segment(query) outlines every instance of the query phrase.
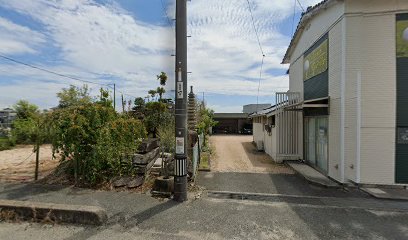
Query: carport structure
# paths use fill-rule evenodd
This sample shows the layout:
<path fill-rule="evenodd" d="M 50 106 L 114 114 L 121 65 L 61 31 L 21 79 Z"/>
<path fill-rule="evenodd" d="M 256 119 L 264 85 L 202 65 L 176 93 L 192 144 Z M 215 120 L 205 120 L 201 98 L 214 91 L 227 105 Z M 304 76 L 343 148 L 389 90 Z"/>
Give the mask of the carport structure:
<path fill-rule="evenodd" d="M 215 127 L 214 125 L 212 132 L 218 134 L 216 133 L 231 134 L 238 134 L 242 133 L 242 131 L 245 125 L 251 125 L 252 123 L 250 119 L 248 119 L 248 114 L 246 113 L 215 113 L 214 116 L 214 120 L 218 122 L 218 123 Z"/>

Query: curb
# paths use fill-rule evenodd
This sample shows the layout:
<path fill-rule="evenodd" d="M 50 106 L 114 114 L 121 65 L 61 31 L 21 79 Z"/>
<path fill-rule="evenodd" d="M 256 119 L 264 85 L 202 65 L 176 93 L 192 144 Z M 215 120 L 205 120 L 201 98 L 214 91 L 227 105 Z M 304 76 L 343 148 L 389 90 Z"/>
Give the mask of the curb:
<path fill-rule="evenodd" d="M 59 223 L 72 223 L 77 224 L 102 225 L 107 219 L 107 214 L 104 208 L 93 206 L 76 205 L 58 204 L 26 201 L 4 200 L 0 200 L 0 214 L 1 218 L 44 222 Z"/>
<path fill-rule="evenodd" d="M 372 197 L 378 199 L 386 200 L 399 201 L 408 201 L 408 197 L 404 196 L 397 196 L 390 194 L 386 193 L 375 193 L 371 190 L 368 188 L 364 188 L 358 188 L 362 191 L 366 193 Z"/>

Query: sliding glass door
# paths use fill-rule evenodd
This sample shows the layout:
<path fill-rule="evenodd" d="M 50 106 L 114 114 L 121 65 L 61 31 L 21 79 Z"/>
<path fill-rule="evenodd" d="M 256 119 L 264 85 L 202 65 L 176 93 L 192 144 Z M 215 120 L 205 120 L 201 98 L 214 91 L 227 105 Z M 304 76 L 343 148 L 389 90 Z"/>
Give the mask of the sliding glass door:
<path fill-rule="evenodd" d="M 328 161 L 328 117 L 304 117 L 304 147 L 305 151 L 304 155 L 306 161 L 315 166 L 319 169 L 326 173 L 327 173 Z"/>

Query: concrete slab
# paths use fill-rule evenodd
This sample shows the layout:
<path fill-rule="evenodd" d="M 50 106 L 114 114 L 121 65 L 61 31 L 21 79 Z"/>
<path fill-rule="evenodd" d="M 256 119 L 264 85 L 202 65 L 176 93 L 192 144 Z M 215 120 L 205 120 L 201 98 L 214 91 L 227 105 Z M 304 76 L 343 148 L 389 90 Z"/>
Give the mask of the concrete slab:
<path fill-rule="evenodd" d="M 337 183 L 327 177 L 315 169 L 304 163 L 289 161 L 285 163 L 289 166 L 296 172 L 305 178 L 309 183 L 329 188 L 340 188 L 341 186 Z"/>
<path fill-rule="evenodd" d="M 107 213 L 103 208 L 95 206 L 74 205 L 49 203 L 28 201 L 8 200 L 0 200 L 0 212 L 3 217 L 5 215 L 14 219 L 36 221 L 45 221 L 57 223 L 67 223 L 82 224 L 101 225 L 107 220 Z"/>
<path fill-rule="evenodd" d="M 382 199 L 401 200 L 408 200 L 408 190 L 406 189 L 400 188 L 402 189 L 390 188 L 370 188 L 366 187 L 368 188 L 361 188 L 361 190 L 367 193 L 376 198 Z"/>
<path fill-rule="evenodd" d="M 294 195 L 307 196 L 321 196 L 344 197 L 357 197 L 368 198 L 369 195 L 355 188 L 348 189 L 338 188 L 328 188 L 311 184 L 298 174 L 274 174 L 252 173 L 233 173 L 211 172 L 199 172 L 196 179 L 196 184 L 206 188 L 209 191 L 225 191 L 243 193 L 257 193 Z"/>

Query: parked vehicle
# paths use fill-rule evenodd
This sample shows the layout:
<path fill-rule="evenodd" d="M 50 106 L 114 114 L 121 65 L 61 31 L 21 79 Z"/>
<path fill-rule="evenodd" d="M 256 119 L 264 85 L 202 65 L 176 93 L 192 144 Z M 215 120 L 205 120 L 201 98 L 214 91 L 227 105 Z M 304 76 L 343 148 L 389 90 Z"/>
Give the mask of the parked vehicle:
<path fill-rule="evenodd" d="M 245 124 L 241 132 L 242 134 L 246 134 L 251 135 L 253 132 L 252 128 L 253 128 L 252 124 Z"/>

